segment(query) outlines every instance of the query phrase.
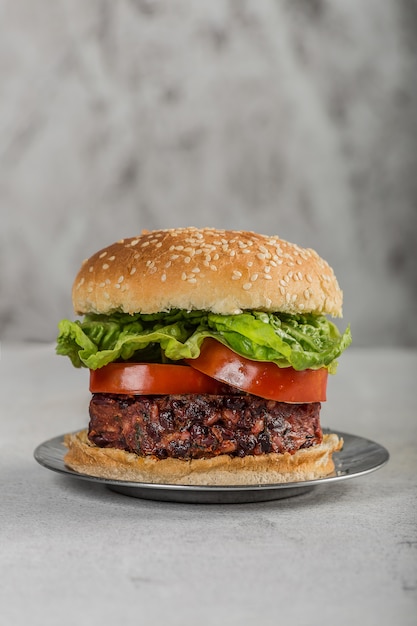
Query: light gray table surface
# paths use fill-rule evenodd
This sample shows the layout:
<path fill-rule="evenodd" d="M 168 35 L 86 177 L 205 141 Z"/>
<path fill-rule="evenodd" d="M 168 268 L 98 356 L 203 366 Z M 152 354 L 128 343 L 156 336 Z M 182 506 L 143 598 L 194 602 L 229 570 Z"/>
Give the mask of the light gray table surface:
<path fill-rule="evenodd" d="M 36 625 L 109 624 L 232 625 L 260 624 L 416 625 L 417 621 L 417 487 L 417 352 L 391 349 L 350 349 L 341 357 L 338 373 L 329 379 L 328 400 L 322 407 L 322 425 L 375 440 L 391 452 L 388 464 L 373 473 L 331 485 L 323 485 L 297 497 L 260 503 L 215 505 L 169 503 L 132 498 L 110 491 L 107 487 L 58 474 L 38 465 L 32 456 L 36 445 L 55 436 L 86 425 L 89 396 L 87 371 L 73 369 L 67 359 L 55 356 L 52 345 L 2 345 L 0 364 L 1 397 L 0 472 L 0 623 L 9 626 Z"/>

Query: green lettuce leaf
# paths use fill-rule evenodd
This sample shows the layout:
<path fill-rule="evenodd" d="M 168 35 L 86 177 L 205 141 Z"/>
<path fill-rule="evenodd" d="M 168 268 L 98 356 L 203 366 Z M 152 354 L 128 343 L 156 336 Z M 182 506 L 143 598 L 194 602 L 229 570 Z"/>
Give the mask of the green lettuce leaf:
<path fill-rule="evenodd" d="M 68 356 L 76 367 L 85 367 L 97 369 L 113 361 L 172 362 L 199 357 L 201 343 L 208 337 L 214 338 L 239 354 L 253 360 L 274 362 L 280 367 L 292 367 L 297 370 L 312 369 L 327 367 L 330 373 L 335 373 L 338 356 L 352 343 L 349 326 L 342 335 L 335 325 L 324 316 L 310 315 L 292 315 L 251 311 L 235 315 L 217 315 L 209 312 L 176 310 L 171 312 L 148 315 L 140 314 L 132 315 L 115 313 L 111 315 L 88 315 L 81 321 L 62 320 L 59 324 L 59 333 L 56 350 L 58 354 Z"/>

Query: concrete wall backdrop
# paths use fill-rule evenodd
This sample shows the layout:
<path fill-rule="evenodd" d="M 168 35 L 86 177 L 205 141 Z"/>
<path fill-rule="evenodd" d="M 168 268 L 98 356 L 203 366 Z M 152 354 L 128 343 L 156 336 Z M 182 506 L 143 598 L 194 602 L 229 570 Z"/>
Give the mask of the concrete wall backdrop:
<path fill-rule="evenodd" d="M 81 260 L 100 247 L 144 229 L 185 225 L 228 227 L 270 233 L 317 249 L 334 267 L 345 294 L 345 322 L 351 322 L 355 345 L 417 345 L 417 3 L 404 0 L 215 0 L 206 3 L 187 0 L 0 0 L 0 331 L 2 339 L 54 340 L 58 319 L 72 315 L 69 290 Z"/>

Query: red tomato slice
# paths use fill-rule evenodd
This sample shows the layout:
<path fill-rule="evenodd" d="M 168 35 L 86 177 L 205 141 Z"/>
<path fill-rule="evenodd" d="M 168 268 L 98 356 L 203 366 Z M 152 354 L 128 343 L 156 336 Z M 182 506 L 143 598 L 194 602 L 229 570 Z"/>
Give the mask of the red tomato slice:
<path fill-rule="evenodd" d="M 105 393 L 142 395 L 165 394 L 224 394 L 224 385 L 197 370 L 186 365 L 134 363 L 123 363 L 115 362 L 96 370 L 90 370 L 90 392 L 95 393 Z"/>
<path fill-rule="evenodd" d="M 282 369 L 273 363 L 249 360 L 237 354 L 227 347 L 213 339 L 206 339 L 201 346 L 199 358 L 186 360 L 189 365 L 213 378 L 244 391 L 268 399 L 290 403 L 304 403 L 325 401 L 328 372 L 326 368 L 311 370 L 297 371 L 290 367 Z"/>

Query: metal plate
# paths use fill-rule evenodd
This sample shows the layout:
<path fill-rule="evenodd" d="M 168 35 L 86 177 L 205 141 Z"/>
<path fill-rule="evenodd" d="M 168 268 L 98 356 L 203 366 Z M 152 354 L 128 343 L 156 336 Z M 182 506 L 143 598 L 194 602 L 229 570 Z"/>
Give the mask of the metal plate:
<path fill-rule="evenodd" d="M 145 499 L 187 503 L 240 503 L 257 502 L 287 498 L 300 495 L 320 485 L 330 486 L 343 480 L 361 476 L 381 468 L 389 460 L 389 453 L 384 447 L 370 440 L 358 436 L 331 430 L 344 440 L 344 448 L 333 456 L 336 468 L 333 474 L 320 479 L 299 482 L 264 485 L 236 486 L 186 486 L 129 482 L 99 478 L 76 472 L 65 465 L 64 458 L 67 450 L 63 443 L 64 435 L 51 439 L 39 445 L 33 453 L 37 462 L 49 469 L 75 478 L 103 484 L 112 490 L 128 496 Z"/>

